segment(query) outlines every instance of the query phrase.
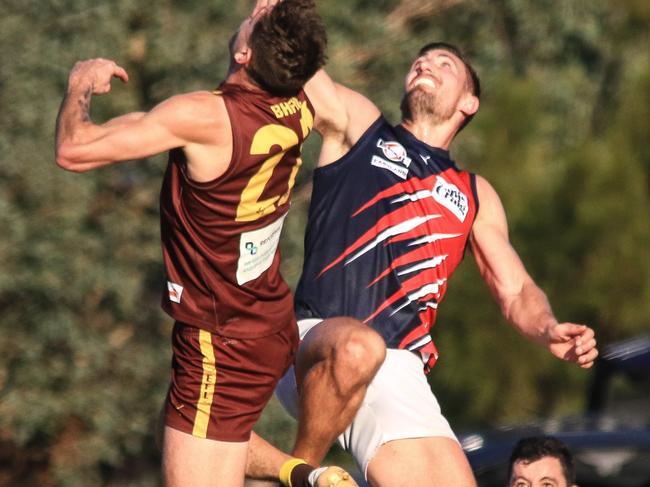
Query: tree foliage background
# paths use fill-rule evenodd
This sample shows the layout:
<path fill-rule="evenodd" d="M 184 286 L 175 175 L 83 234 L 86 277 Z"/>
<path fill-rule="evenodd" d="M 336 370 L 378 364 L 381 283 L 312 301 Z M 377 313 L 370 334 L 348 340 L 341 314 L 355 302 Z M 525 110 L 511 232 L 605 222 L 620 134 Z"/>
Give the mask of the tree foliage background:
<path fill-rule="evenodd" d="M 57 170 L 53 160 L 54 122 L 70 68 L 78 58 L 107 57 L 122 63 L 132 76 L 129 84 L 93 101 L 93 117 L 97 122 L 128 111 L 146 109 L 174 93 L 215 87 L 228 66 L 226 41 L 253 4 L 242 0 L 3 0 L 0 6 L 0 378 L 0 485 L 77 486 L 159 486 L 158 453 L 154 444 L 155 424 L 168 381 L 170 320 L 157 308 L 162 280 L 157 201 L 165 160 L 163 156 L 79 175 Z M 370 96 L 396 123 L 403 77 L 419 47 L 434 39 L 459 43 L 471 56 L 485 86 L 480 113 L 451 149 L 460 165 L 485 175 L 499 191 L 509 216 L 511 239 L 534 277 L 547 292 L 559 319 L 592 324 L 603 344 L 650 330 L 650 150 L 647 141 L 650 131 L 650 4 L 643 0 L 333 0 L 318 2 L 330 33 L 329 70 L 334 78 Z M 469 257 L 457 272 L 433 334 L 443 354 L 430 380 L 445 412 L 458 430 L 580 411 L 591 374 L 556 360 L 506 327 Z M 303 231 L 318 140 L 311 140 L 294 194 L 294 206 L 283 236 L 285 277 L 294 285 L 301 268 Z M 291 443 L 291 422 L 272 405 L 259 429 L 285 448 Z"/>

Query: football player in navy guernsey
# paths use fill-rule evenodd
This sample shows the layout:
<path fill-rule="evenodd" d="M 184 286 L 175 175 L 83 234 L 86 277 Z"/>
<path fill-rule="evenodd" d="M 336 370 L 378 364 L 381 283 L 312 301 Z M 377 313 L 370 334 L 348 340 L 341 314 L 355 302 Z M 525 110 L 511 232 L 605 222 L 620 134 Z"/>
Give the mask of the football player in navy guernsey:
<path fill-rule="evenodd" d="M 444 42 L 424 45 L 406 75 L 401 124 L 392 127 L 368 98 L 334 82 L 321 70 L 305 87 L 316 109 L 314 127 L 324 138 L 314 181 L 305 242 L 304 270 L 296 292 L 296 310 L 302 340 L 294 367 L 282 378 L 276 392 L 282 403 L 300 421 L 293 454 L 317 466 L 335 439 L 353 456 L 372 487 L 473 486 L 477 485 L 465 455 L 431 391 L 425 375 L 439 356 L 430 333 L 450 279 L 468 245 L 483 277 L 506 318 L 522 335 L 548 349 L 554 356 L 588 369 L 598 354 L 593 329 L 584 325 L 557 321 L 544 293 L 533 281 L 509 241 L 505 212 L 496 191 L 484 178 L 458 168 L 447 150 L 456 135 L 479 109 L 480 87 L 478 76 L 457 48 Z M 272 457 L 261 453 L 269 448 L 258 436 L 251 437 L 252 459 Z"/>

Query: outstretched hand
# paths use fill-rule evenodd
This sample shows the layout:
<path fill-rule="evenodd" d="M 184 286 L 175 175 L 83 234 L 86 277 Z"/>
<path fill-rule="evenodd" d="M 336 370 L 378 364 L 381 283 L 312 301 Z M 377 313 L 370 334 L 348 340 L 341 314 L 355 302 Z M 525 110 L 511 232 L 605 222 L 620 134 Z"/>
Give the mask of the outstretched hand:
<path fill-rule="evenodd" d="M 548 346 L 550 351 L 557 357 L 564 360 L 573 362 L 584 368 L 589 368 L 593 366 L 594 361 L 598 355 L 594 330 L 587 326 L 570 323 L 561 323 L 551 327 L 548 332 Z"/>
<path fill-rule="evenodd" d="M 93 94 L 104 94 L 109 92 L 111 88 L 111 81 L 114 76 L 120 79 L 125 83 L 128 82 L 128 75 L 125 69 L 120 66 L 113 61 L 106 59 L 98 58 L 77 62 L 74 66 L 70 73 L 68 86 L 69 90 L 74 89 L 80 89 L 84 90 L 90 88 Z"/>

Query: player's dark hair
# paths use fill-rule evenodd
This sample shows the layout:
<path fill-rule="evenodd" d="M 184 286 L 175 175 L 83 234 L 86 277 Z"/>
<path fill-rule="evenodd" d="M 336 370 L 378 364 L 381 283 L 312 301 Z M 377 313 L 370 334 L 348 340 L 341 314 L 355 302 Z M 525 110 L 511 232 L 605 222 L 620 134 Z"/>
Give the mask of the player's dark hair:
<path fill-rule="evenodd" d="M 573 457 L 570 451 L 566 445 L 558 439 L 547 436 L 536 436 L 521 439 L 515 446 L 511 455 L 508 468 L 508 481 L 510 480 L 514 464 L 518 461 L 529 463 L 537 461 L 545 457 L 551 457 L 556 458 L 560 461 L 565 479 L 568 485 L 573 485 L 575 482 L 575 467 Z"/>
<path fill-rule="evenodd" d="M 262 16 L 254 26 L 249 42 L 252 53 L 250 62 L 247 68 L 250 75 L 254 81 L 271 94 L 285 96 L 296 94 L 313 75 L 325 64 L 326 58 L 327 37 L 324 24 L 316 9 L 314 0 L 284 0 L 276 5 L 268 14 Z"/>
<path fill-rule="evenodd" d="M 479 77 L 466 55 L 456 46 L 452 44 L 438 41 L 427 44 L 421 48 L 418 54 L 418 57 L 422 56 L 428 52 L 434 50 L 444 50 L 453 54 L 462 61 L 465 67 L 467 75 L 468 83 L 467 87 L 469 92 L 480 100 L 481 94 L 481 86 Z M 459 132 L 474 118 L 474 113 L 466 117 L 459 129 Z"/>

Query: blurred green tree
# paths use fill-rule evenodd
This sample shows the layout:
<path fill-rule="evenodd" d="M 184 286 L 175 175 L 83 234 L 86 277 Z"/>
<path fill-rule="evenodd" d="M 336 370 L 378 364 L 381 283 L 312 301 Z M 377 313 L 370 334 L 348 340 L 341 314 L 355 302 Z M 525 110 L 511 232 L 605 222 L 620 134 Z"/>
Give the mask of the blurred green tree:
<path fill-rule="evenodd" d="M 77 486 L 159 486 L 155 426 L 168 378 L 170 319 L 158 310 L 162 273 L 158 227 L 158 196 L 164 156 L 82 175 L 61 172 L 53 163 L 53 124 L 71 66 L 77 59 L 101 56 L 116 59 L 130 71 L 131 82 L 94 101 L 93 117 L 100 121 L 131 110 L 146 109 L 174 93 L 214 87 L 223 77 L 227 64 L 227 40 L 251 6 L 249 1 L 144 0 L 5 0 L 0 9 L 0 225 L 0 420 L 0 485 Z M 650 59 L 648 55 L 650 8 L 643 0 L 500 0 L 488 3 L 477 0 L 332 0 L 319 4 L 330 34 L 329 72 L 338 80 L 370 96 L 396 122 L 404 75 L 417 50 L 428 41 L 442 39 L 459 44 L 470 53 L 485 85 L 481 111 L 451 151 L 461 165 L 485 175 L 499 191 L 509 216 L 511 237 L 533 276 L 548 293 L 559 318 L 593 324 L 602 343 L 646 332 L 650 325 L 650 229 L 647 216 L 650 188 L 650 155 L 646 140 L 650 131 Z M 443 408 L 457 429 L 579 411 L 590 374 L 556 361 L 506 327 L 469 257 L 457 272 L 433 333 L 443 356 L 429 378 Z M 285 277 L 295 286 L 301 268 L 303 232 L 318 139 L 309 140 L 282 242 Z M 286 449 L 292 444 L 292 424 L 273 401 L 258 430 Z"/>

